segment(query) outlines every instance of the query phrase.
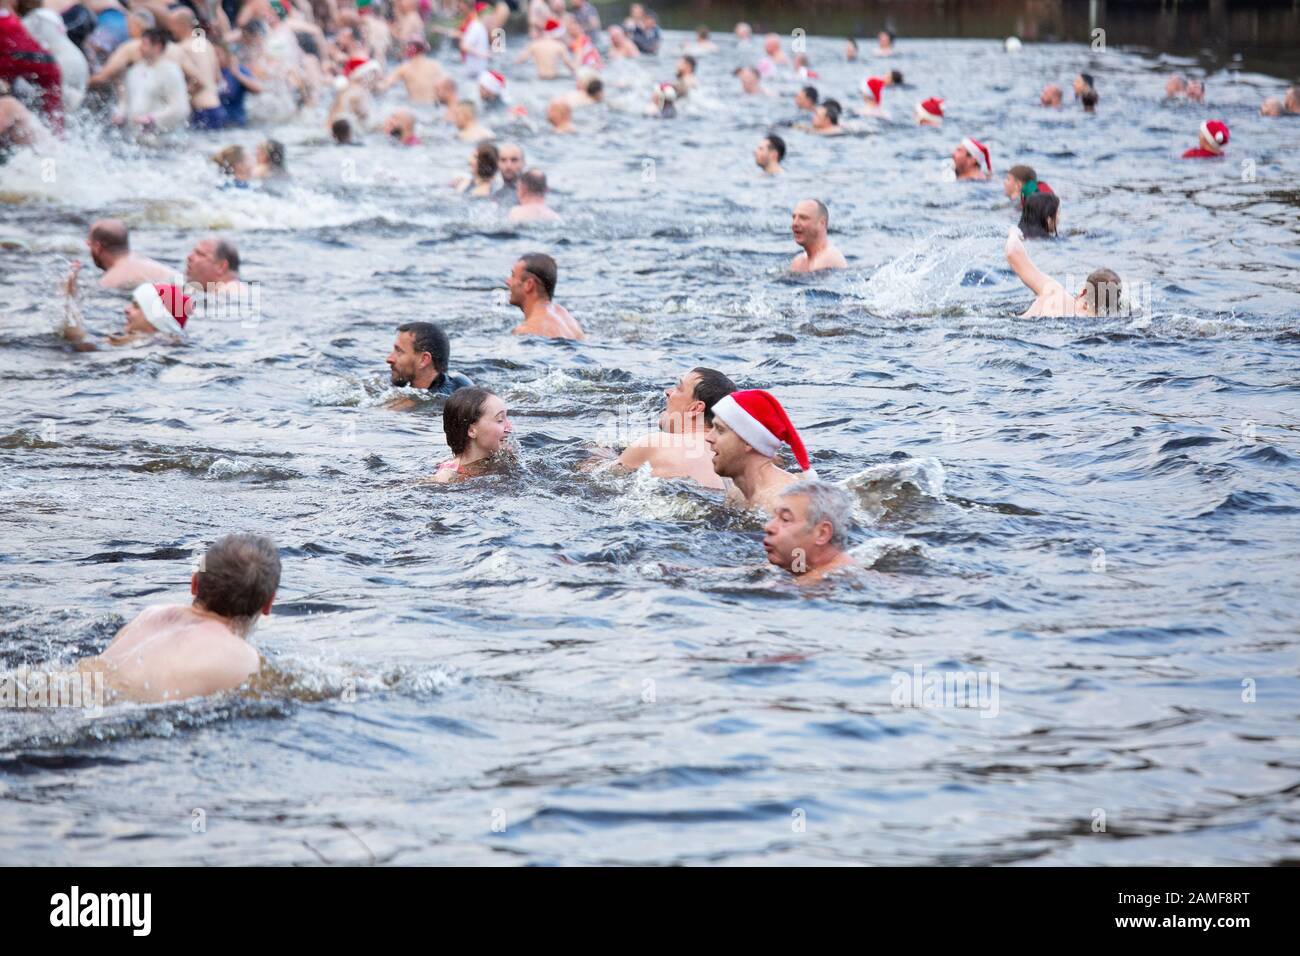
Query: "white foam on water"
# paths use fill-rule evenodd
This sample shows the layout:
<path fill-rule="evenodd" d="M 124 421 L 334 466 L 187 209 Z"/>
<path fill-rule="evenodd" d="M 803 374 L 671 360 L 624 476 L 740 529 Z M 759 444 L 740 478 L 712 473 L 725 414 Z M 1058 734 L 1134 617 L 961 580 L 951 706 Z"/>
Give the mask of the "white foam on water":
<path fill-rule="evenodd" d="M 928 497 L 942 501 L 946 474 L 938 458 L 929 457 L 880 464 L 865 469 L 844 480 L 840 485 L 854 496 L 857 508 L 868 517 L 870 523 L 878 522 L 889 510 L 890 503 L 906 485 Z"/>
<path fill-rule="evenodd" d="M 864 281 L 858 292 L 868 310 L 883 314 L 933 314 L 952 307 L 961 299 L 962 281 L 968 269 L 974 265 L 985 266 L 990 261 L 987 254 L 990 239 L 986 235 L 951 237 L 936 232 L 912 243 L 898 256 L 882 265 Z"/>

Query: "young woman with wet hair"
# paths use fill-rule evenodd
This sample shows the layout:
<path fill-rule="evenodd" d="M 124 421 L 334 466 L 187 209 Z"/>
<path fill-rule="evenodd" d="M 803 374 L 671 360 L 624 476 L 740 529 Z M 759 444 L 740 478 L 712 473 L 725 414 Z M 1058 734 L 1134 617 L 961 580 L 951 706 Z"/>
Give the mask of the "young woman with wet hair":
<path fill-rule="evenodd" d="M 446 439 L 454 457 L 440 464 L 432 480 L 437 483 L 446 483 L 483 474 L 488 460 L 500 451 L 512 431 L 506 405 L 497 395 L 482 387 L 464 387 L 449 396 L 444 406 L 443 423 Z"/>

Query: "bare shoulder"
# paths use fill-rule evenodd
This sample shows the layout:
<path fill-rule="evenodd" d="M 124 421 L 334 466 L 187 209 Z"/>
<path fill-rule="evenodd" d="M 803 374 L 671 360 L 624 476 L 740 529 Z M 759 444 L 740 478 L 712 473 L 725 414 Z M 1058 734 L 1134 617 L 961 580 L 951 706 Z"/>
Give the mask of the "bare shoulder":
<path fill-rule="evenodd" d="M 808 270 L 808 259 L 806 253 L 802 252 L 793 257 L 790 264 L 790 270 L 793 272 L 803 272 Z"/>

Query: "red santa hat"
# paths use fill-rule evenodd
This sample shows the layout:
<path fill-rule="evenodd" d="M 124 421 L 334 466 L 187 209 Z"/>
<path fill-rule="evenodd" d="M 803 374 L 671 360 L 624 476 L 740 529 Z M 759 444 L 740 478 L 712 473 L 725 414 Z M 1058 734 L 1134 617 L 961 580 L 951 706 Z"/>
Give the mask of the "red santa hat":
<path fill-rule="evenodd" d="M 182 335 L 192 303 L 191 298 L 183 293 L 182 289 L 173 285 L 144 283 L 136 287 L 132 294 L 132 299 L 141 310 L 146 320 L 159 331 L 176 335 Z"/>
<path fill-rule="evenodd" d="M 357 70 L 371 61 L 365 57 L 355 57 L 348 60 L 345 64 L 343 68 L 344 75 L 349 77 Z"/>
<path fill-rule="evenodd" d="M 486 70 L 479 74 L 478 81 L 479 87 L 498 97 L 505 93 L 506 81 L 503 75 L 495 71 Z"/>
<path fill-rule="evenodd" d="M 548 36 L 555 38 L 560 38 L 564 36 L 565 32 L 564 26 L 559 22 L 553 19 L 549 19 L 545 22 L 544 29 L 544 33 Z"/>
<path fill-rule="evenodd" d="M 878 105 L 881 103 L 881 93 L 885 84 L 884 78 L 879 77 L 870 76 L 864 77 L 860 85 L 860 91 L 864 97 L 868 97 Z"/>
<path fill-rule="evenodd" d="M 713 408 L 713 416 L 720 419 L 744 441 L 762 455 L 772 457 L 778 453 L 783 443 L 789 445 L 801 470 L 806 472 L 810 470 L 810 460 L 801 439 L 778 400 L 768 392 L 761 390 L 743 390 L 734 392 L 718 401 Z"/>
<path fill-rule="evenodd" d="M 918 122 L 929 122 L 941 124 L 943 118 L 942 99 L 934 98 L 929 98 L 917 104 L 916 111 Z"/>
<path fill-rule="evenodd" d="M 675 101 L 677 97 L 677 90 L 671 83 L 659 83 L 656 87 L 655 95 L 661 102 L 670 103 Z"/>
<path fill-rule="evenodd" d="M 991 173 L 991 162 L 989 150 L 986 146 L 970 137 L 965 137 L 961 142 L 961 146 L 970 156 L 978 161 L 982 159 L 987 171 Z"/>
<path fill-rule="evenodd" d="M 1229 130 L 1224 122 L 1217 120 L 1210 120 L 1203 123 L 1199 131 L 1207 144 L 1209 149 L 1214 152 L 1220 152 L 1229 142 Z"/>

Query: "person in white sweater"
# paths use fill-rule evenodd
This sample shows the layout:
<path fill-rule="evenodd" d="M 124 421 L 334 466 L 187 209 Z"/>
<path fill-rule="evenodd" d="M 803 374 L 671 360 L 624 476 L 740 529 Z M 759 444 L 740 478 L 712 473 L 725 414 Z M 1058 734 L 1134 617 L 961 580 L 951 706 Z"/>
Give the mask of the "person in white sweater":
<path fill-rule="evenodd" d="M 79 48 L 68 39 L 65 26 L 61 16 L 53 10 L 41 7 L 40 0 L 20 0 L 18 7 L 23 23 L 29 34 L 54 57 L 60 67 L 62 100 L 65 113 L 72 113 L 78 109 L 85 97 L 89 75 L 89 67 L 85 56 Z"/>
<path fill-rule="evenodd" d="M 179 65 L 164 56 L 168 38 L 164 30 L 153 28 L 141 35 L 141 60 L 130 67 L 127 72 L 121 104 L 113 120 L 115 124 L 123 126 L 130 136 L 154 135 L 171 131 L 185 124 L 189 116 L 190 106 L 185 77 Z"/>

